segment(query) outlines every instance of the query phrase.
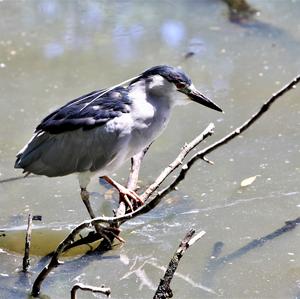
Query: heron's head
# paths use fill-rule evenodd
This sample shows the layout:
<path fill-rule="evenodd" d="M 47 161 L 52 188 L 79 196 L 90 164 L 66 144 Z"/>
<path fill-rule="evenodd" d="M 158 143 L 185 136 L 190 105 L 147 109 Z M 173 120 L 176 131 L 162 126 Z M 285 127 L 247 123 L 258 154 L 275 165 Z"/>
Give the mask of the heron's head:
<path fill-rule="evenodd" d="M 162 93 L 174 90 L 181 93 L 185 95 L 185 101 L 176 101 L 176 99 L 173 99 L 175 104 L 186 103 L 193 101 L 208 107 L 215 110 L 222 112 L 222 109 L 212 101 L 199 92 L 195 87 L 192 82 L 190 78 L 181 70 L 170 66 L 164 65 L 160 65 L 151 68 L 143 72 L 139 77 L 135 79 L 132 83 L 136 82 L 142 79 L 146 80 L 151 89 L 158 93 Z"/>

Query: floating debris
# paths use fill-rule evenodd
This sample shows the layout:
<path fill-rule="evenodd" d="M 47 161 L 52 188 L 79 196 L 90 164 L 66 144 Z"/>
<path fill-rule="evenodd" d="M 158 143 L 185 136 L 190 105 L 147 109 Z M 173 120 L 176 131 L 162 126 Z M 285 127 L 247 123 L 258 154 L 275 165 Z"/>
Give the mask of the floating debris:
<path fill-rule="evenodd" d="M 254 175 L 256 176 L 252 176 L 245 179 L 241 181 L 240 185 L 241 187 L 245 187 L 250 185 L 253 184 L 253 183 L 256 179 L 258 175 Z"/>

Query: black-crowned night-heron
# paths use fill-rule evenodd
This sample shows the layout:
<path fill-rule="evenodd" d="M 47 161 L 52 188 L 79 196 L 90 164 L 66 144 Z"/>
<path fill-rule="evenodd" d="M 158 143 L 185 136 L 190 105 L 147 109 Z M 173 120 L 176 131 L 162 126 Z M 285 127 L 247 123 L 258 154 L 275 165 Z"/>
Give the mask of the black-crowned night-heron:
<path fill-rule="evenodd" d="M 124 162 L 144 149 L 150 144 L 162 133 L 168 122 L 172 108 L 177 105 L 187 104 L 193 101 L 218 111 L 223 110 L 195 89 L 193 83 L 181 70 L 165 65 L 161 65 L 150 68 L 138 76 L 121 83 L 111 88 L 95 91 L 74 100 L 70 102 L 48 115 L 37 127 L 32 138 L 18 154 L 15 167 L 24 169 L 24 172 L 53 177 L 77 173 L 81 190 L 81 196 L 89 211 L 90 215 L 94 217 L 89 205 L 87 187 L 92 176 L 96 174 L 103 178 L 119 190 L 122 199 L 128 197 L 139 202 L 139 197 L 107 176 L 120 167 Z M 178 91 L 183 96 L 178 98 Z"/>

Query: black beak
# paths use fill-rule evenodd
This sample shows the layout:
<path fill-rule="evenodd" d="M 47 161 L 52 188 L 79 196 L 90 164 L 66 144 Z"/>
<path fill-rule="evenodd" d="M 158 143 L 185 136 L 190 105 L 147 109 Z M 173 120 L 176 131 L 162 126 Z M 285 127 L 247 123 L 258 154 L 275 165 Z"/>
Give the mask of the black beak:
<path fill-rule="evenodd" d="M 217 105 L 212 101 L 203 95 L 197 90 L 193 87 L 190 87 L 189 91 L 187 94 L 188 97 L 193 101 L 203 105 L 210 108 L 218 111 L 223 112 L 223 110 Z"/>

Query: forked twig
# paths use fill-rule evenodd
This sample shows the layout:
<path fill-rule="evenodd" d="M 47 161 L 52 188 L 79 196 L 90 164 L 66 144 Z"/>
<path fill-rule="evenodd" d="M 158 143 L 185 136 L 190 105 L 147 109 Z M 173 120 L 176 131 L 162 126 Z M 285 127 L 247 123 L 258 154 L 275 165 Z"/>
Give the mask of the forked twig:
<path fill-rule="evenodd" d="M 182 165 L 184 159 L 191 151 L 193 149 L 205 139 L 209 136 L 211 136 L 214 132 L 215 127 L 213 123 L 210 123 L 202 133 L 200 134 L 193 140 L 189 143 L 185 145 L 179 154 L 173 162 L 169 164 L 169 166 L 165 168 L 157 178 L 154 183 L 151 184 L 141 196 L 141 198 L 145 201 L 147 201 L 150 196 L 151 195 L 152 195 L 154 191 L 156 191 L 161 184 L 175 169 L 181 165 Z"/>

